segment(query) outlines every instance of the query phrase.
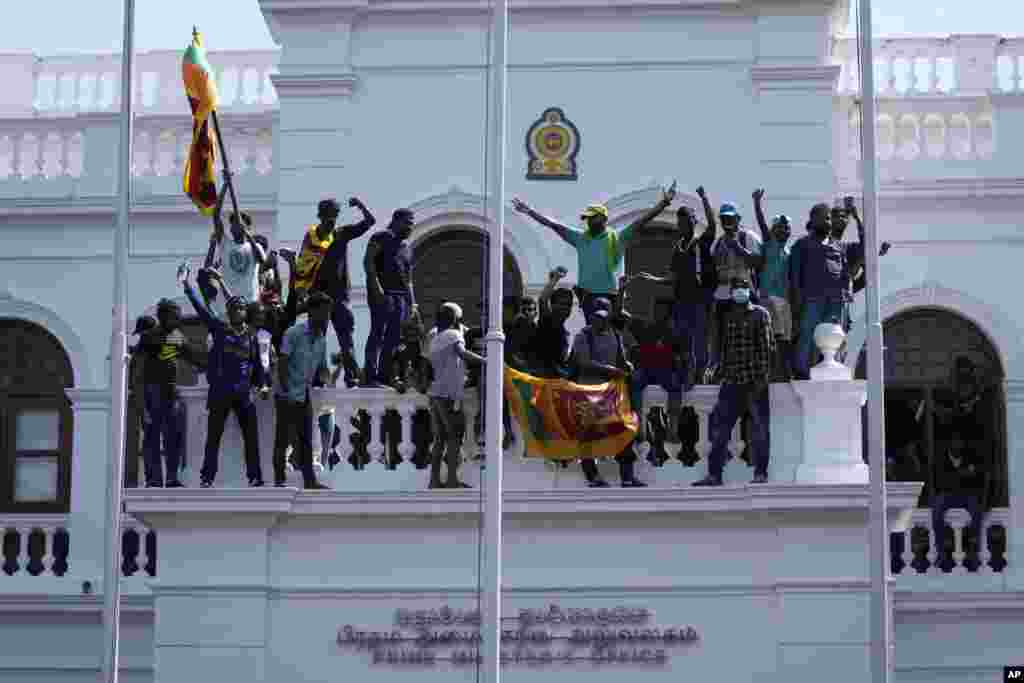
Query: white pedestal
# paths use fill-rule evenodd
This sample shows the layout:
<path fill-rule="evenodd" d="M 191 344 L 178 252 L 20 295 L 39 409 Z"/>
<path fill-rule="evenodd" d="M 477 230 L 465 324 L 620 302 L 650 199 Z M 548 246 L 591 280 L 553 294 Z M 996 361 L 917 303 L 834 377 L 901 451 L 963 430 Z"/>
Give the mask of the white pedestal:
<path fill-rule="evenodd" d="M 862 457 L 861 424 L 861 408 L 866 402 L 866 382 L 862 380 L 813 381 L 792 382 L 793 389 L 803 405 L 803 429 L 802 460 L 795 473 L 794 481 L 801 483 L 832 484 L 866 484 L 869 480 L 869 469 Z"/>

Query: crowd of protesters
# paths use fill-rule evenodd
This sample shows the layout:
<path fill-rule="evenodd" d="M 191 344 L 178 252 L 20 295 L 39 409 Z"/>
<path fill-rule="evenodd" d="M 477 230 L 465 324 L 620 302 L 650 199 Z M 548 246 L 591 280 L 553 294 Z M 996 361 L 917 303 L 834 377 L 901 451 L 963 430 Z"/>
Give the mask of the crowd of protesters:
<path fill-rule="evenodd" d="M 684 205 L 675 212 L 679 236 L 665 262 L 665 275 L 642 273 L 623 278 L 624 256 L 631 240 L 672 205 L 677 191 L 674 183 L 653 207 L 623 229 L 610 228 L 608 208 L 595 203 L 581 212 L 582 228 L 565 225 L 513 199 L 514 209 L 553 231 L 577 252 L 577 283 L 567 284 L 565 267 L 554 270 L 537 300 L 522 297 L 505 319 L 507 364 L 540 377 L 569 379 L 579 384 L 600 384 L 616 378 L 627 382 L 634 407 L 643 415 L 643 390 L 657 384 L 669 392 L 669 413 L 642 419 L 636 442 L 617 457 L 623 487 L 645 486 L 633 473 L 637 453 L 649 453 L 649 436 L 663 453 L 663 442 L 682 443 L 681 459 L 694 458 L 696 416 L 682 408 L 681 396 L 698 382 L 722 384 L 710 422 L 708 475 L 696 485 L 720 485 L 734 423 L 743 419 L 755 483 L 768 478 L 768 383 L 808 378 L 814 352 L 813 333 L 819 323 L 834 322 L 849 330 L 849 307 L 863 268 L 863 226 L 851 198 L 833 207 L 822 203 L 811 207 L 806 234 L 790 245 L 792 219 L 780 214 L 768 224 L 763 211 L 764 189 L 752 193 L 759 234 L 745 228 L 734 204 L 723 203 L 716 215 L 704 188 L 697 188 L 707 222 L 701 230 L 695 213 Z M 209 252 L 193 283 L 189 265 L 179 268 L 179 283 L 209 333 L 207 367 L 209 422 L 200 486 L 213 487 L 217 472 L 219 444 L 230 412 L 241 425 L 249 486 L 263 486 L 254 398 L 275 400 L 274 484 L 284 487 L 289 466 L 302 473 L 305 488 L 319 489 L 313 454 L 314 417 L 309 389 L 343 380 L 348 388 L 418 390 L 429 396 L 430 488 L 462 488 L 457 472 L 466 425 L 462 409 L 467 381 L 479 383 L 480 331 L 467 329 L 458 302 L 444 302 L 434 313 L 435 328 L 426 332 L 413 287 L 413 252 L 408 242 L 416 219 L 411 209 L 395 210 L 387 227 L 370 236 L 363 261 L 370 323 L 361 370 L 354 351 L 355 318 L 350 307 L 349 244 L 367 234 L 377 220 L 357 197 L 347 203 L 362 215 L 355 224 L 337 226 L 341 208 L 334 198 L 319 202 L 316 221 L 305 230 L 299 251 L 269 249 L 269 241 L 253 232 L 250 215 L 230 212 L 227 229 L 222 221 L 223 191 L 216 208 Z M 182 312 L 172 300 L 159 301 L 156 318 L 139 319 L 137 353 L 144 357 L 144 455 L 147 487 L 182 487 L 178 474 L 183 456 L 181 400 L 174 383 L 179 362 L 197 362 L 181 331 Z M 628 285 L 637 278 L 671 287 L 671 300 L 658 306 L 652 321 L 630 315 Z M 338 430 L 329 406 L 317 418 L 323 449 L 320 460 L 337 461 Z M 353 463 L 360 466 L 367 446 L 365 417 L 354 420 Z M 593 460 L 583 459 L 580 467 L 590 487 L 608 487 Z M 565 325 L 578 302 L 587 324 L 573 339 Z M 328 321 L 340 345 L 331 370 L 326 351 Z M 843 241 L 849 219 L 857 224 L 859 241 Z M 505 448 L 514 442 L 506 409 Z M 385 432 L 394 437 L 401 429 L 386 418 Z"/>

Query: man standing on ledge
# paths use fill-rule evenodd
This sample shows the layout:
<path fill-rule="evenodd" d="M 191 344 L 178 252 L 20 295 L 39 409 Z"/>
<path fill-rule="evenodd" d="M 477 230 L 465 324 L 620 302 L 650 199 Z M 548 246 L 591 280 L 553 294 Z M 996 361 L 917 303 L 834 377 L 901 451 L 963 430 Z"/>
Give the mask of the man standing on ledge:
<path fill-rule="evenodd" d="M 769 408 L 769 384 L 771 377 L 775 338 L 769 311 L 750 302 L 751 288 L 749 279 L 735 277 L 731 284 L 732 306 L 724 312 L 720 354 L 722 361 L 721 373 L 722 381 L 717 400 L 709 421 L 712 448 L 709 456 L 708 475 L 693 486 L 721 486 L 727 446 L 737 420 L 748 412 L 752 419 L 751 436 L 755 473 L 752 483 L 764 483 L 767 479 L 769 456 L 768 430 Z"/>
<path fill-rule="evenodd" d="M 333 242 L 327 249 L 314 281 L 313 289 L 325 292 L 334 300 L 331 322 L 338 339 L 346 386 L 352 388 L 357 384 L 359 369 L 355 359 L 353 336 L 355 325 L 354 317 L 349 306 L 350 282 L 347 253 L 349 243 L 365 234 L 375 223 L 375 218 L 358 198 L 349 199 L 349 206 L 360 209 L 363 218 L 357 223 L 334 228 Z M 337 200 L 329 199 L 321 202 L 320 215 L 333 226 L 340 212 Z"/>
<path fill-rule="evenodd" d="M 406 320 L 417 312 L 412 281 L 413 253 L 407 242 L 414 226 L 414 214 L 409 208 L 395 210 L 388 229 L 375 234 L 370 238 L 364 258 L 367 293 L 371 319 L 371 329 L 366 342 L 363 386 L 372 388 L 396 384 L 393 373 L 393 358 L 401 339 L 401 329 Z"/>
<path fill-rule="evenodd" d="M 636 230 L 650 222 L 665 210 L 672 202 L 676 193 L 676 182 L 662 194 L 662 198 L 653 208 L 622 230 L 609 230 L 607 225 L 609 216 L 607 206 L 593 203 L 582 212 L 581 219 L 587 226 L 586 231 L 570 227 L 538 213 L 518 198 L 512 200 L 513 208 L 552 230 L 577 251 L 578 293 L 587 324 L 592 324 L 595 299 L 605 299 L 613 303 L 616 298 L 618 278 L 622 275 L 625 249 Z"/>
<path fill-rule="evenodd" d="M 326 351 L 326 329 L 333 302 L 324 292 L 314 291 L 307 300 L 308 319 L 295 324 L 285 332 L 278 361 L 279 382 L 275 399 L 276 421 L 273 462 L 276 487 L 285 486 L 285 451 L 290 444 L 295 443 L 296 459 L 302 472 L 305 489 L 327 489 L 315 477 L 312 459 L 313 413 L 309 390 L 317 375 L 325 383 L 329 380 Z"/>

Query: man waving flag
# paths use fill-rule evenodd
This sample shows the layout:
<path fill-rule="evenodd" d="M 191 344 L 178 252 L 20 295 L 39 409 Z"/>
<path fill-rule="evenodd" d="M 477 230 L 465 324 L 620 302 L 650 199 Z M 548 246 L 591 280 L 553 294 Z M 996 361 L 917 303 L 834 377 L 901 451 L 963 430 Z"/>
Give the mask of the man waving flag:
<path fill-rule="evenodd" d="M 214 133 L 210 126 L 210 117 L 219 104 L 215 76 L 207 58 L 200 34 L 194 28 L 192 42 L 183 55 L 182 74 L 185 91 L 191 107 L 193 119 L 193 138 L 184 170 L 183 185 L 184 192 L 196 205 L 203 215 L 212 215 L 216 206 L 218 196 L 214 166 L 215 156 Z"/>

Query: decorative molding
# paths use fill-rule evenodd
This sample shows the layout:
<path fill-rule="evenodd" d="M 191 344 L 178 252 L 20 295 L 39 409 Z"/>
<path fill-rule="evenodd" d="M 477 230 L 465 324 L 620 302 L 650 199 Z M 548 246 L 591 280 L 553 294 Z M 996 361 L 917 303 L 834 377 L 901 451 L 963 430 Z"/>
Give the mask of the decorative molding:
<path fill-rule="evenodd" d="M 88 355 L 84 343 L 72 327 L 54 311 L 37 303 L 16 298 L 9 290 L 5 296 L 0 297 L 0 318 L 9 318 L 23 320 L 36 324 L 45 329 L 57 339 L 67 354 L 72 366 L 75 387 L 92 384 L 93 377 Z"/>
<path fill-rule="evenodd" d="M 488 0 L 375 0 L 371 2 L 367 0 L 260 0 L 262 12 L 278 15 L 311 14 L 327 11 L 343 11 L 362 14 L 407 13 L 439 13 L 449 11 L 468 12 L 477 11 L 483 13 L 494 9 Z M 743 11 L 744 0 L 573 0 L 569 4 L 565 0 L 519 0 L 509 12 L 545 9 L 564 10 L 571 7 L 572 10 L 630 8 L 635 10 L 644 9 L 663 9 L 684 10 L 691 9 L 696 12 L 707 13 L 717 10 L 733 14 Z"/>
<path fill-rule="evenodd" d="M 871 501 L 867 485 L 838 485 L 764 484 L 723 487 L 715 490 L 648 489 L 640 494 L 629 489 L 595 491 L 587 489 L 509 491 L 505 493 L 506 513 L 515 516 L 543 514 L 573 516 L 584 514 L 669 514 L 705 517 L 710 514 L 729 518 L 768 513 L 783 515 L 819 514 L 823 510 L 867 513 Z M 213 525 L 222 524 L 225 514 L 234 519 L 229 524 L 245 524 L 242 514 L 272 517 L 282 515 L 331 517 L 340 520 L 348 516 L 368 517 L 447 516 L 456 515 L 468 520 L 480 514 L 478 494 L 471 491 L 387 492 L 350 493 L 333 491 L 307 492 L 287 488 L 264 490 L 229 489 L 205 490 L 182 489 L 170 491 L 158 489 L 136 489 L 125 492 L 126 511 L 143 520 L 154 515 L 192 519 L 209 518 Z M 921 488 L 921 483 L 891 483 L 887 485 L 890 513 L 912 509 Z M 160 524 L 146 523 L 159 530 Z"/>
<path fill-rule="evenodd" d="M 493 204 L 487 204 L 485 196 L 467 191 L 454 183 L 444 192 L 432 195 L 408 205 L 415 215 L 416 222 L 410 243 L 413 249 L 434 234 L 453 228 L 469 228 L 486 235 L 493 224 L 486 214 L 488 209 L 493 210 Z M 505 228 L 504 233 L 505 246 L 512 253 L 525 283 L 545 279 L 545 275 L 553 266 L 552 258 L 537 230 L 531 226 L 521 229 L 511 229 L 521 219 L 508 207 L 504 207 Z"/>
<path fill-rule="evenodd" d="M 65 390 L 65 393 L 72 404 L 73 409 L 77 412 L 85 410 L 103 411 L 109 412 L 112 400 L 112 395 L 110 389 L 86 389 L 70 388 Z"/>
<path fill-rule="evenodd" d="M 53 591 L 35 594 L 0 594 L 0 613 L 38 614 L 71 613 L 102 614 L 104 606 L 102 593 L 81 596 L 81 578 L 68 575 L 55 582 L 53 577 L 37 577 L 41 589 L 45 587 L 55 587 L 55 583 L 75 593 L 58 593 Z M 153 613 L 153 597 L 149 595 L 135 595 L 123 594 L 121 598 L 121 612 L 149 614 Z"/>
<path fill-rule="evenodd" d="M 356 73 L 350 71 L 341 73 L 301 74 L 271 74 L 271 80 L 281 100 L 287 97 L 351 97 L 361 81 Z"/>
<path fill-rule="evenodd" d="M 1019 341 L 1022 336 L 1021 330 L 1013 320 L 991 305 L 964 292 L 946 287 L 937 281 L 928 280 L 915 287 L 899 290 L 888 295 L 881 301 L 881 319 L 885 321 L 903 312 L 917 308 L 939 308 L 957 314 L 975 324 L 986 336 L 998 354 L 1005 377 L 1024 377 L 1024 372 L 1019 355 Z M 863 314 L 854 324 L 849 336 L 846 363 L 851 369 L 855 368 L 866 338 L 866 322 Z"/>
<path fill-rule="evenodd" d="M 834 92 L 842 69 L 840 65 L 809 65 L 765 66 L 755 65 L 750 68 L 751 79 L 757 87 L 763 90 L 789 90 L 793 89 L 804 90 L 808 89 Z"/>
<path fill-rule="evenodd" d="M 116 197 L 112 195 L 94 195 L 90 196 L 73 196 L 0 199 L 0 217 L 44 217 L 48 219 L 72 219 L 83 216 L 96 217 L 113 217 L 116 212 Z M 208 224 L 208 219 L 200 217 L 193 203 L 182 194 L 152 194 L 136 197 L 131 204 L 130 216 L 177 215 L 186 214 L 196 216 L 197 223 Z M 250 213 L 276 213 L 278 209 L 277 194 L 241 194 L 239 200 Z M 133 224 L 133 229 L 139 228 Z"/>
<path fill-rule="evenodd" d="M 902 180 L 892 180 L 882 183 L 880 189 L 880 198 L 884 200 L 935 199 L 968 199 L 1019 198 L 1024 197 L 1024 177 L 1010 178 L 983 178 L 949 178 Z M 842 183 L 841 192 L 845 194 L 859 194 L 862 190 L 862 183 L 850 180 Z"/>
<path fill-rule="evenodd" d="M 950 614 L 960 617 L 969 616 L 995 616 L 1024 618 L 1024 591 L 962 592 L 921 592 L 895 590 L 894 595 L 894 607 L 900 614 Z"/>

